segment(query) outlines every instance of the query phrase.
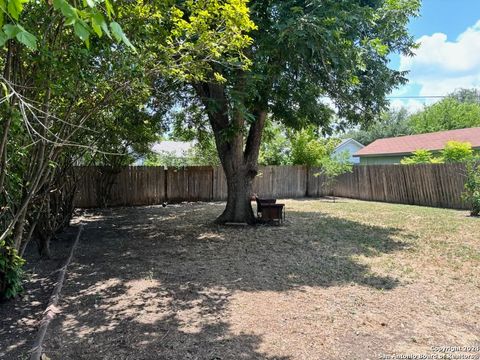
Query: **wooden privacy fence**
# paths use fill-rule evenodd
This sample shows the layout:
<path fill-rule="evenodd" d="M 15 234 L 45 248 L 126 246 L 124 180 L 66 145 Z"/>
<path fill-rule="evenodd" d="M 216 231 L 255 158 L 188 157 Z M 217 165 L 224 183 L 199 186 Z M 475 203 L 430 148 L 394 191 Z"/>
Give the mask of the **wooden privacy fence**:
<path fill-rule="evenodd" d="M 77 175 L 79 180 L 75 202 L 76 206 L 83 208 L 114 206 L 131 206 L 160 204 L 167 201 L 172 203 L 186 201 L 216 201 L 227 200 L 227 185 L 223 170 L 219 167 L 193 167 L 165 169 L 161 167 L 141 167 L 124 167 L 116 169 L 105 167 L 76 167 Z M 303 166 L 266 166 L 260 168 L 253 185 L 254 191 L 263 196 L 283 198 L 305 197 L 306 193 L 307 177 L 308 169 Z"/>
<path fill-rule="evenodd" d="M 466 203 L 462 202 L 461 197 L 466 179 L 466 167 L 462 164 L 423 164 L 419 165 L 385 165 L 355 166 L 352 173 L 342 175 L 338 178 L 330 194 L 337 196 L 365 200 L 438 207 L 461 209 L 469 208 Z"/>
<path fill-rule="evenodd" d="M 355 166 L 352 172 L 339 176 L 332 188 L 326 188 L 324 178 L 318 169 L 301 166 L 268 166 L 260 167 L 258 176 L 254 180 L 253 191 L 263 197 L 289 198 L 316 197 L 331 195 L 367 200 L 462 209 L 467 207 L 461 200 L 465 179 L 465 167 L 461 164 L 434 164 L 430 165 L 383 165 Z M 75 201 L 77 207 L 85 208 L 115 206 L 132 206 L 161 204 L 166 201 L 171 203 L 186 201 L 218 201 L 225 200 L 227 196 L 227 185 L 223 170 L 219 167 L 191 167 L 175 169 L 165 169 L 161 167 L 126 167 L 115 169 L 104 167 L 78 167 L 76 171 L 79 179 Z"/>

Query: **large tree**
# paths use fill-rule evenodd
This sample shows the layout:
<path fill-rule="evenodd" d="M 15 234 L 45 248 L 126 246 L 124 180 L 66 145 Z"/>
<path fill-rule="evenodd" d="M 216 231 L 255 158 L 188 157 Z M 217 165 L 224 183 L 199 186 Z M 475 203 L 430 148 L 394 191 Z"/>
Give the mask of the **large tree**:
<path fill-rule="evenodd" d="M 252 181 L 257 174 L 258 156 L 267 114 L 271 114 L 272 119 L 297 128 L 309 124 L 318 125 L 325 134 L 331 131 L 330 122 L 332 111 L 327 102 L 333 103 L 339 118 L 344 119 L 344 125 L 371 122 L 375 116 L 387 106 L 385 95 L 398 85 L 406 82 L 405 74 L 388 68 L 390 53 L 399 53 L 410 56 L 415 45 L 407 30 L 408 19 L 418 13 L 419 0 L 269 0 L 252 0 L 249 4 L 251 17 L 258 28 L 251 33 L 253 40 L 246 53 L 251 62 L 249 69 L 213 66 L 211 77 L 190 83 L 205 107 L 214 135 L 221 163 L 225 172 L 228 186 L 228 198 L 226 208 L 216 222 L 246 222 L 252 224 L 255 220 L 250 201 Z"/>
<path fill-rule="evenodd" d="M 361 128 L 348 131 L 344 136 L 346 138 L 352 138 L 366 146 L 378 139 L 393 137 L 403 136 L 412 134 L 413 131 L 410 126 L 409 118 L 409 114 L 406 108 L 401 108 L 399 109 L 392 109 L 388 111 L 382 112 L 375 122 L 362 127 Z"/>

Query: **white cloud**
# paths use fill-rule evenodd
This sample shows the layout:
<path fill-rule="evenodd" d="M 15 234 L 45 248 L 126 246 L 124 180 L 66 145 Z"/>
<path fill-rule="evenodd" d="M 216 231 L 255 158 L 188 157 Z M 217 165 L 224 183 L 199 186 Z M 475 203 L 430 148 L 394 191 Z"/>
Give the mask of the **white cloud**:
<path fill-rule="evenodd" d="M 470 27 L 464 32 L 454 41 L 449 41 L 446 34 L 440 33 L 436 33 L 430 36 L 426 35 L 419 38 L 420 47 L 415 50 L 416 56 L 410 58 L 402 56 L 400 62 L 400 70 L 409 70 L 410 85 L 415 84 L 420 87 L 420 95 L 424 96 L 439 95 L 445 95 L 460 88 L 471 88 L 475 87 L 480 88 L 480 19 L 474 26 Z"/>
<path fill-rule="evenodd" d="M 411 99 L 405 100 L 399 99 L 395 99 L 390 102 L 390 109 L 396 110 L 400 110 L 402 108 L 406 108 L 409 113 L 412 114 L 424 109 L 425 105 L 429 105 L 431 101 L 422 101 Z"/>

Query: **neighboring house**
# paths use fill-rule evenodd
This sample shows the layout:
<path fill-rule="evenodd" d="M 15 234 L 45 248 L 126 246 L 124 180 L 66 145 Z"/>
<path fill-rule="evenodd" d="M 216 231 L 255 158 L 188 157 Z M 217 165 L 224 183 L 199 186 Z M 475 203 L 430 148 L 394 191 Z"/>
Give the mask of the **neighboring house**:
<path fill-rule="evenodd" d="M 357 141 L 351 138 L 347 139 L 343 140 L 335 149 L 332 154 L 333 157 L 341 154 L 345 152 L 349 153 L 349 161 L 355 164 L 358 164 L 360 160 L 359 158 L 352 156 L 360 150 L 364 148 L 364 145 L 363 145 Z"/>
<path fill-rule="evenodd" d="M 472 145 L 473 149 L 480 150 L 480 127 L 472 128 L 454 130 L 423 134 L 381 139 L 377 140 L 355 153 L 354 156 L 360 158 L 360 165 L 383 164 L 399 164 L 404 157 L 411 156 L 414 151 L 421 149 L 432 151 L 434 153 L 443 150 L 448 141 L 468 142 Z"/>
<path fill-rule="evenodd" d="M 195 146 L 196 142 L 194 141 L 189 142 L 173 141 L 162 141 L 152 145 L 151 150 L 153 153 L 160 154 L 168 154 L 177 157 L 185 157 L 189 151 Z M 144 164 L 145 160 L 146 159 L 142 157 L 137 160 L 134 165 L 140 166 Z"/>

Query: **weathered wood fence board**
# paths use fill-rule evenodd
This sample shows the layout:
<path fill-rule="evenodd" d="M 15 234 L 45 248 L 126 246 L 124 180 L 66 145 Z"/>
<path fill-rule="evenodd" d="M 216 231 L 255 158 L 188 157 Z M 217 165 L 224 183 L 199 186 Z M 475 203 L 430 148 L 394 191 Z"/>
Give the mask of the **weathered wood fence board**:
<path fill-rule="evenodd" d="M 259 173 L 253 184 L 253 192 L 260 196 L 282 198 L 315 197 L 330 195 L 366 200 L 462 209 L 467 207 L 461 200 L 465 179 L 465 167 L 461 164 L 434 164 L 430 165 L 413 165 L 409 166 L 391 165 L 355 166 L 352 172 L 340 176 L 330 188 L 326 187 L 325 179 L 320 170 L 303 166 L 265 166 L 259 168 Z M 131 206 L 160 204 L 165 201 L 171 202 L 194 201 L 216 201 L 225 200 L 227 196 L 227 182 L 222 169 L 218 167 L 192 167 L 176 169 L 166 169 L 159 167 L 127 167 L 116 169 L 101 167 L 78 167 L 77 172 L 79 180 L 77 194 L 75 202 L 77 207 Z"/>
<path fill-rule="evenodd" d="M 76 206 L 84 208 L 114 206 L 132 206 L 160 204 L 166 200 L 166 172 L 163 168 L 155 167 L 127 167 L 119 169 L 115 169 L 104 167 L 78 167 L 76 170 L 79 181 L 77 185 L 77 194 L 75 200 Z"/>
<path fill-rule="evenodd" d="M 226 200 L 227 198 L 227 183 L 225 175 L 222 168 L 220 167 L 217 167 L 213 168 L 213 187 L 212 185 L 213 193 L 213 200 L 215 201 L 219 201 Z"/>
<path fill-rule="evenodd" d="M 297 198 L 306 196 L 307 176 L 307 167 L 303 166 L 263 166 L 265 167 L 260 167 L 259 172 L 253 183 L 253 192 L 263 197 L 286 198 Z"/>
<path fill-rule="evenodd" d="M 409 166 L 387 165 L 361 166 L 354 167 L 353 172 L 345 174 L 339 177 L 332 190 L 324 192 L 335 196 L 386 202 L 461 209 L 466 207 L 461 198 L 465 182 L 465 167 L 461 164 L 430 164 L 428 165 L 415 165 Z"/>

